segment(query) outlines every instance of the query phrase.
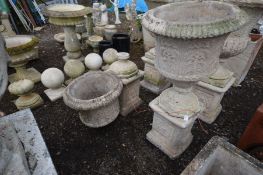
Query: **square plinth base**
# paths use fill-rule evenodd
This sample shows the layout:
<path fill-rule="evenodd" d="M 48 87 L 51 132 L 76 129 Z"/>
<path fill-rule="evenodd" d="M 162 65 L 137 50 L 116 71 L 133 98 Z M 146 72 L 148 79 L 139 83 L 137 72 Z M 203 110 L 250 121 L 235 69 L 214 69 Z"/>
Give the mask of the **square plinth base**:
<path fill-rule="evenodd" d="M 150 107 L 153 109 L 154 113 L 153 122 L 151 131 L 147 133 L 147 140 L 150 140 L 149 141 L 172 159 L 174 159 L 180 155 L 185 151 L 192 141 L 193 137 L 191 133 L 191 130 L 193 125 L 196 118 L 196 117 L 191 118 L 188 120 L 180 119 L 182 118 L 173 117 L 169 115 L 159 107 L 157 102 L 158 97 L 150 103 Z"/>
<path fill-rule="evenodd" d="M 67 56 L 63 56 L 64 63 L 65 62 L 66 62 L 70 60 L 75 60 L 84 61 L 84 57 L 82 56 L 76 59 L 70 58 Z"/>
<path fill-rule="evenodd" d="M 222 105 L 220 103 L 213 111 L 209 111 L 203 112 L 199 114 L 198 113 L 198 118 L 205 122 L 209 124 L 212 124 L 216 119 L 220 113 L 222 109 Z"/>
<path fill-rule="evenodd" d="M 41 79 L 41 73 L 34 68 L 33 67 L 31 68 L 26 69 L 25 75 L 25 79 L 27 79 L 31 80 L 35 83 L 39 82 Z M 12 83 L 16 81 L 20 80 L 18 75 L 16 74 L 18 73 L 14 73 L 14 74 L 9 75 L 9 82 Z"/>
<path fill-rule="evenodd" d="M 122 106 L 120 110 L 120 114 L 123 116 L 127 116 L 131 111 L 136 110 L 136 108 L 140 106 L 142 104 L 142 100 L 140 98 L 136 98 L 138 99 L 134 100 L 134 102 L 130 102 L 128 105 Z"/>
<path fill-rule="evenodd" d="M 52 102 L 57 100 L 60 99 L 63 95 L 65 89 L 64 85 L 63 87 L 61 87 L 57 89 L 48 89 L 44 91 L 44 92 Z"/>
<path fill-rule="evenodd" d="M 144 88 L 150 91 L 155 94 L 159 94 L 163 91 L 171 86 L 171 83 L 166 83 L 162 85 L 158 86 L 151 83 L 145 80 L 144 80 L 140 82 L 140 85 Z"/>

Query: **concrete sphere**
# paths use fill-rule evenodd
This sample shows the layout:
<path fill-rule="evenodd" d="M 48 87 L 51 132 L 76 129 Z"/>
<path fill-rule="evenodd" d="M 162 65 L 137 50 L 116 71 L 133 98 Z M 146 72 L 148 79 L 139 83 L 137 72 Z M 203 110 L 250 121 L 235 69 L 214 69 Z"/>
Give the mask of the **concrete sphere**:
<path fill-rule="evenodd" d="M 88 54 L 85 58 L 85 64 L 88 69 L 92 70 L 96 70 L 100 69 L 101 65 L 102 67 L 102 61 L 103 63 L 101 56 L 95 53 L 92 53 Z"/>
<path fill-rule="evenodd" d="M 17 95 L 19 96 L 27 93 L 31 91 L 34 87 L 34 82 L 30 80 L 26 79 L 22 79 L 24 80 L 21 80 L 11 83 L 8 87 L 9 92 L 12 94 Z"/>
<path fill-rule="evenodd" d="M 45 70 L 41 75 L 41 81 L 44 86 L 48 88 L 55 89 L 61 87 L 61 86 L 63 83 L 65 78 L 63 72 L 57 68 L 49 68 Z"/>
<path fill-rule="evenodd" d="M 75 78 L 81 75 L 85 72 L 85 67 L 83 63 L 81 61 L 77 60 L 69 60 L 69 62 L 68 60 L 64 66 L 64 72 L 71 78 Z"/>
<path fill-rule="evenodd" d="M 104 62 L 108 64 L 112 64 L 114 62 L 118 60 L 118 55 L 116 54 L 118 54 L 117 50 L 116 50 L 112 48 L 108 48 L 110 49 L 106 49 L 103 53 L 103 58 Z"/>

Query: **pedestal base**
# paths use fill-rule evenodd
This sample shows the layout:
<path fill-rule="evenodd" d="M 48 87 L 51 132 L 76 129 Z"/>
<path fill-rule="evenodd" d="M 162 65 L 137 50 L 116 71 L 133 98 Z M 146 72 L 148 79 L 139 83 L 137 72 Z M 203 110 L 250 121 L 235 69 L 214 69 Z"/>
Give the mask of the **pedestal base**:
<path fill-rule="evenodd" d="M 198 118 L 205 122 L 209 124 L 212 124 L 216 119 L 220 113 L 222 109 L 222 105 L 220 103 L 215 109 L 211 111 L 207 111 L 202 113 L 198 115 Z"/>
<path fill-rule="evenodd" d="M 70 60 L 75 60 L 84 61 L 85 57 L 84 59 L 84 56 L 82 56 L 76 59 L 70 58 L 66 55 L 64 56 L 63 57 L 64 62 L 66 62 Z"/>
<path fill-rule="evenodd" d="M 10 83 L 12 83 L 19 80 L 24 79 L 28 79 L 34 82 L 35 83 L 39 82 L 41 79 L 41 73 L 34 68 L 33 67 L 31 68 L 26 69 L 23 73 L 23 75 L 19 75 L 16 73 L 9 75 L 9 79 L 8 77 Z"/>
<path fill-rule="evenodd" d="M 204 105 L 204 110 L 200 113 L 198 114 L 198 118 L 199 118 L 203 121 L 209 124 L 213 123 L 216 119 L 220 113 L 222 109 L 222 107 L 220 103 L 226 91 L 232 86 L 235 81 L 235 78 L 230 78 L 230 79 L 226 85 L 225 87 L 221 88 L 222 87 L 217 87 L 201 81 L 199 81 L 196 85 L 194 89 L 195 94 L 197 94 L 198 98 Z"/>
<path fill-rule="evenodd" d="M 193 125 L 196 118 L 197 117 L 193 117 L 191 118 L 186 120 L 179 118 L 170 116 L 158 106 L 158 97 L 150 103 L 150 107 L 153 109 L 154 113 L 153 122 L 151 131 L 147 133 L 147 140 L 148 140 L 162 151 L 172 159 L 176 158 L 177 157 L 185 151 L 190 144 L 193 138 L 193 137 L 191 133 L 191 129 Z"/>
<path fill-rule="evenodd" d="M 142 101 L 139 96 L 140 83 L 140 79 L 143 75 L 143 72 L 141 71 L 135 76 L 131 77 L 127 79 L 122 79 L 123 87 L 122 92 L 119 98 L 120 100 L 120 113 L 122 116 L 126 116 L 127 115 L 132 111 L 136 109 L 142 102 Z"/>
<path fill-rule="evenodd" d="M 137 99 L 131 102 L 130 103 L 130 104 L 126 106 L 122 106 L 120 112 L 121 115 L 123 116 L 127 116 L 130 112 L 134 110 L 142 104 L 142 100 L 139 98 L 137 98 Z"/>
<path fill-rule="evenodd" d="M 52 102 L 57 100 L 60 99 L 63 95 L 65 89 L 64 85 L 63 87 L 61 87 L 57 89 L 48 89 L 44 91 L 44 92 Z"/>
<path fill-rule="evenodd" d="M 39 95 L 35 93 L 30 93 L 32 94 L 24 95 L 18 98 L 15 102 L 16 107 L 20 110 L 24 109 L 29 108 L 33 109 L 40 106 L 44 103 L 43 99 Z"/>
<path fill-rule="evenodd" d="M 159 94 L 163 91 L 171 86 L 171 83 L 166 83 L 159 86 L 153 84 L 145 80 L 144 80 L 140 82 L 140 85 L 144 88 L 150 91 L 155 94 Z"/>

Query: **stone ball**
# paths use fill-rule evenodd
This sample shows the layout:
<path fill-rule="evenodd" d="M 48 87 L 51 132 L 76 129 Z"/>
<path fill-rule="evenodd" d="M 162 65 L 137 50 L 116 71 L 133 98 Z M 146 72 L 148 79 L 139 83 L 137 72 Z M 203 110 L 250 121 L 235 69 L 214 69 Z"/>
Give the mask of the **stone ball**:
<path fill-rule="evenodd" d="M 12 94 L 17 95 L 19 96 L 27 93 L 31 91 L 34 87 L 34 82 L 30 80 L 26 79 L 22 79 L 24 80 L 21 80 L 11 83 L 8 87 L 9 92 Z"/>
<path fill-rule="evenodd" d="M 103 62 L 101 56 L 95 53 L 92 53 L 88 54 L 85 58 L 85 64 L 88 69 L 92 70 L 96 70 L 100 69 L 100 66 L 101 68 Z"/>
<path fill-rule="evenodd" d="M 68 60 L 64 66 L 64 72 L 71 78 L 75 78 L 81 75 L 85 72 L 85 67 L 83 63 L 81 61 L 77 60 L 69 60 L 69 62 Z"/>
<path fill-rule="evenodd" d="M 112 64 L 114 62 L 118 60 L 118 55 L 116 54 L 118 54 L 117 50 L 116 50 L 112 48 L 108 48 L 110 49 L 106 49 L 103 53 L 103 58 L 104 62 L 108 64 Z"/>
<path fill-rule="evenodd" d="M 60 69 L 56 68 L 49 68 L 45 70 L 41 75 L 41 81 L 44 86 L 48 88 L 55 89 L 61 87 L 61 86 L 63 83 L 65 79 L 63 72 Z"/>

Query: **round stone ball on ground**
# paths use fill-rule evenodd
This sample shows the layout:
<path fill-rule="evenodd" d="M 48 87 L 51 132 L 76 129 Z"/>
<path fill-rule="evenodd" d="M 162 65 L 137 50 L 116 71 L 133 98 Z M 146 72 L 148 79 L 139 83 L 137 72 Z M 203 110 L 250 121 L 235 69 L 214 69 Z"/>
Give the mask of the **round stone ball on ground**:
<path fill-rule="evenodd" d="M 63 72 L 57 68 L 49 68 L 45 70 L 41 75 L 41 81 L 44 86 L 48 88 L 55 89 L 61 87 L 61 86 L 63 83 L 65 78 Z"/>
<path fill-rule="evenodd" d="M 93 53 L 88 54 L 85 58 L 85 64 L 88 69 L 93 70 L 99 70 L 102 65 L 102 61 L 103 63 L 101 56 L 99 54 Z"/>

